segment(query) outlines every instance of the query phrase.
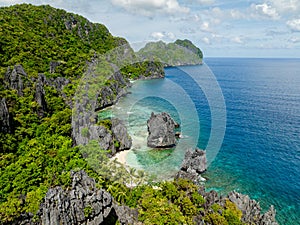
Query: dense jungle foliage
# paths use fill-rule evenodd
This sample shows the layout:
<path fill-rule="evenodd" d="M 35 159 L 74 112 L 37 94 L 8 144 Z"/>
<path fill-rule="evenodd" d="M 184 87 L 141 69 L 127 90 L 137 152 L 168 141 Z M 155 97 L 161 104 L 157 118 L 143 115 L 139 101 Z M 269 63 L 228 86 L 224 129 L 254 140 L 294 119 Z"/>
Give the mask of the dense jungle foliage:
<path fill-rule="evenodd" d="M 98 149 L 97 144 L 92 142 L 89 146 L 80 147 L 74 146 L 71 135 L 71 117 L 72 111 L 69 104 L 75 91 L 78 80 L 83 74 L 86 68 L 86 63 L 92 59 L 95 55 L 104 53 L 127 42 L 126 40 L 112 36 L 104 25 L 92 23 L 80 16 L 47 6 L 35 6 L 27 4 L 23 4 L 0 8 L 0 98 L 6 102 L 10 120 L 10 130 L 5 133 L 2 129 L 0 136 L 0 223 L 9 223 L 25 212 L 36 213 L 43 198 L 49 187 L 60 185 L 67 188 L 70 183 L 70 170 L 84 170 L 95 179 L 99 186 L 110 192 L 119 203 L 128 205 L 139 210 L 139 220 L 146 224 L 193 224 L 193 218 L 203 210 L 204 198 L 197 192 L 197 186 L 185 180 L 172 181 L 154 184 L 149 181 L 147 185 L 143 183 L 148 178 L 144 172 L 125 168 L 116 162 L 108 159 L 105 151 Z M 38 113 L 41 107 L 35 100 L 37 78 L 40 73 L 44 74 L 47 79 L 62 77 L 71 80 L 61 91 L 50 85 L 44 85 L 47 108 L 42 115 Z M 214 209 L 205 217 L 205 221 L 215 224 L 220 224 L 215 221 L 222 221 L 226 224 L 240 224 L 241 212 L 229 202 L 225 206 Z M 5 73 L 18 64 L 22 65 L 27 76 L 23 77 L 25 83 L 21 95 L 16 89 L 9 86 L 4 79 Z M 133 78 L 138 77 L 140 71 L 146 71 L 147 63 L 134 65 L 121 70 L 123 74 Z M 107 174 L 111 174 L 112 168 L 118 175 L 118 179 L 107 179 Z M 129 188 L 124 185 L 129 183 L 141 184 L 134 188 Z M 92 168 L 94 163 L 98 165 L 100 159 L 102 167 Z M 86 154 L 86 159 L 82 157 L 82 152 Z M 51 69 L 52 63 L 56 67 Z"/>

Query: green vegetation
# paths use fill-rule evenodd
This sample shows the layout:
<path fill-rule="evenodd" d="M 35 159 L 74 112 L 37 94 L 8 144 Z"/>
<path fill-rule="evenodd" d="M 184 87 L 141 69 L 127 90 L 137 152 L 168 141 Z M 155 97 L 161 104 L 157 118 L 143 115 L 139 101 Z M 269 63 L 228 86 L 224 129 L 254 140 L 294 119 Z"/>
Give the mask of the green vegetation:
<path fill-rule="evenodd" d="M 93 211 L 93 208 L 90 206 L 86 206 L 84 209 L 84 215 L 86 218 L 90 216 Z"/>
<path fill-rule="evenodd" d="M 215 224 L 234 225 L 244 225 L 241 221 L 242 215 L 242 211 L 238 209 L 236 205 L 227 199 L 225 202 L 225 206 L 223 207 L 218 204 L 213 204 L 211 208 L 212 208 L 213 212 L 212 213 L 208 213 L 204 218 L 205 221 L 210 223 L 211 224 Z"/>
<path fill-rule="evenodd" d="M 138 55 L 142 58 L 146 59 L 150 59 L 154 61 L 162 62 L 164 65 L 169 66 L 188 65 L 201 64 L 203 56 L 201 50 L 194 45 L 188 40 L 178 40 L 173 43 L 169 43 L 167 44 L 162 41 L 154 42 L 147 43 L 145 47 L 139 50 Z"/>
<path fill-rule="evenodd" d="M 154 71 L 157 72 L 161 75 L 165 74 L 164 73 L 162 63 L 161 63 L 158 61 L 154 62 L 150 61 L 142 61 L 144 62 L 140 62 L 128 65 L 122 68 L 121 69 L 121 73 L 126 77 L 134 80 L 145 77 L 145 78 L 148 77 L 152 76 Z"/>
<path fill-rule="evenodd" d="M 66 186 L 70 185 L 70 170 L 85 169 L 91 176 L 98 177 L 88 164 L 77 147 L 73 147 L 71 135 L 71 110 L 65 102 L 72 98 L 77 87 L 78 80 L 82 75 L 88 61 L 96 54 L 104 53 L 120 44 L 127 43 L 124 39 L 113 37 L 103 25 L 91 23 L 83 17 L 47 6 L 36 6 L 24 4 L 0 8 L 0 91 L 1 97 L 5 97 L 11 120 L 12 131 L 8 133 L 0 132 L 0 213 L 1 223 L 11 221 L 23 212 L 36 212 L 42 199 L 49 188 L 57 185 Z M 47 110 L 42 118 L 38 114 L 39 106 L 35 100 L 35 83 L 33 78 L 37 78 L 38 73 L 44 73 L 48 78 L 65 77 L 72 81 L 62 89 L 62 93 L 52 86 L 44 85 L 45 97 L 47 104 Z M 3 78 L 8 66 L 12 68 L 16 64 L 21 64 L 29 77 L 22 80 L 28 82 L 23 91 L 23 96 L 19 96 L 16 90 L 5 88 Z M 50 71 L 51 62 L 56 62 L 57 66 Z M 67 98 L 61 97 L 63 92 Z M 82 131 L 88 135 L 87 130 Z"/>
<path fill-rule="evenodd" d="M 179 40 L 179 39 L 174 42 L 174 43 L 185 48 L 186 48 L 197 55 L 202 59 L 203 58 L 203 54 L 201 50 L 195 46 L 192 42 L 186 39 L 184 40 Z"/>
<path fill-rule="evenodd" d="M 0 8 L 0 22 L 1 26 L 0 33 L 0 58 L 1 76 L 6 70 L 7 66 L 11 66 L 17 64 L 22 64 L 26 72 L 34 77 L 39 73 L 44 73 L 48 76 L 55 77 L 55 76 L 72 77 L 82 76 L 87 61 L 97 53 L 103 53 L 121 44 L 127 42 L 123 39 L 115 38 L 112 36 L 104 25 L 92 23 L 81 16 L 65 12 L 64 10 L 53 8 L 49 6 L 37 6 L 22 4 L 22 5 Z M 50 73 L 50 62 L 57 62 L 58 66 Z"/>
<path fill-rule="evenodd" d="M 110 192 L 116 201 L 132 208 L 137 208 L 139 212 L 139 220 L 146 224 L 193 224 L 194 216 L 205 215 L 204 220 L 214 224 L 240 224 L 241 213 L 232 202 L 227 201 L 224 206 L 217 206 L 207 209 L 205 205 L 205 199 L 200 193 L 197 186 L 186 180 L 179 180 L 156 183 L 152 183 L 145 172 L 126 167 L 115 161 L 111 160 L 107 157 L 108 151 L 100 150 L 97 142 L 92 141 L 86 146 L 74 146 L 72 138 L 71 117 L 72 111 L 68 103 L 72 100 L 75 91 L 80 84 L 79 80 L 86 68 L 86 61 L 117 46 L 127 42 L 123 39 L 113 37 L 103 25 L 91 23 L 81 16 L 73 14 L 47 6 L 36 6 L 23 4 L 0 9 L 0 90 L 1 98 L 5 98 L 11 121 L 11 132 L 0 132 L 0 223 L 10 223 L 22 213 L 36 213 L 42 200 L 50 187 L 59 186 L 67 188 L 71 185 L 70 171 L 86 170 L 87 174 L 95 179 L 98 188 L 103 188 Z M 43 86 L 47 108 L 42 115 L 38 114 L 42 107 L 35 101 L 36 79 L 39 73 L 45 74 L 48 79 L 64 77 L 71 81 L 60 90 L 50 85 Z M 3 79 L 8 67 L 12 68 L 17 64 L 22 64 L 28 76 L 22 78 L 25 83 L 22 96 L 13 88 L 8 88 Z M 143 62 L 124 67 L 121 71 L 124 76 L 131 79 L 151 75 L 153 67 L 161 68 L 161 63 Z M 96 88 L 115 81 L 107 81 L 106 75 L 111 73 L 111 68 L 103 62 L 101 73 L 99 83 L 91 82 Z M 105 114 L 98 124 L 111 129 L 111 122 Z M 83 211 L 85 217 L 89 217 L 93 212 L 92 207 L 88 206 Z M 178 44 L 194 51 L 187 41 Z M 89 132 L 86 127 L 81 130 L 83 136 L 88 136 Z M 116 141 L 113 145 L 117 147 L 121 144 Z M 95 93 L 86 93 L 92 97 Z"/>

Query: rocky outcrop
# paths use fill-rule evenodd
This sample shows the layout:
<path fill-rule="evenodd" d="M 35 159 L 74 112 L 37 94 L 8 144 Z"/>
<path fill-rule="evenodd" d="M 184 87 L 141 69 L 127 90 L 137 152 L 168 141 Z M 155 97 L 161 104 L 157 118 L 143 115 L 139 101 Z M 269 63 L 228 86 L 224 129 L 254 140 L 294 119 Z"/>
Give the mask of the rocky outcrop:
<path fill-rule="evenodd" d="M 6 99 L 4 98 L 2 98 L 0 102 L 0 131 L 4 133 L 10 133 L 11 131 L 11 123 L 8 108 L 6 103 Z"/>
<path fill-rule="evenodd" d="M 71 98 L 68 98 L 64 91 L 63 92 L 65 86 L 68 86 L 66 85 L 71 84 L 71 81 L 69 79 L 62 77 L 58 77 L 56 78 L 49 78 L 47 79 L 45 84 L 50 86 L 56 89 L 56 90 L 64 100 L 67 105 L 71 108 L 73 107 L 72 100 Z"/>
<path fill-rule="evenodd" d="M 116 152 L 130 149 L 132 145 L 132 140 L 128 132 L 126 127 L 122 121 L 116 118 L 111 120 L 111 124 L 109 127 L 101 125 L 94 124 L 90 124 L 86 123 L 86 127 L 81 128 L 80 133 L 82 135 L 78 135 L 76 140 L 78 145 L 86 145 L 90 141 L 95 139 L 98 143 L 100 148 L 104 150 L 111 150 L 111 155 L 114 155 Z"/>
<path fill-rule="evenodd" d="M 199 184 L 202 179 L 201 174 L 205 172 L 207 168 L 207 165 L 206 152 L 202 150 L 198 149 L 194 150 L 192 149 L 188 149 L 185 154 L 185 157 L 181 166 L 180 171 L 176 174 L 175 178 L 181 178 L 188 179 L 192 181 L 197 184 Z"/>
<path fill-rule="evenodd" d="M 38 79 L 36 83 L 35 100 L 39 105 L 40 107 L 37 112 L 38 116 L 43 117 L 47 111 L 47 105 L 45 95 L 45 91 L 43 87 L 46 82 L 46 78 L 45 75 L 41 74 L 39 74 Z"/>
<path fill-rule="evenodd" d="M 127 76 L 123 75 L 119 69 L 132 63 L 139 62 L 132 49 L 126 41 L 120 39 L 123 45 L 110 51 L 103 56 L 95 55 L 90 63 L 89 63 L 84 77 L 82 77 L 81 82 L 74 98 L 75 99 L 73 107 L 72 122 L 72 136 L 76 145 L 85 145 L 91 140 L 98 140 L 100 146 L 104 149 L 109 148 L 113 154 L 117 151 L 130 148 L 131 146 L 131 140 L 128 134 L 125 126 L 119 122 L 112 121 L 112 130 L 96 125 L 97 121 L 97 116 L 95 112 L 115 104 L 120 98 L 128 93 L 128 88 L 131 84 Z M 164 70 L 161 64 L 147 62 L 146 73 L 152 78 L 162 77 L 165 73 L 159 73 Z"/>
<path fill-rule="evenodd" d="M 256 224 L 263 225 L 279 225 L 276 221 L 275 216 L 276 212 L 273 206 L 271 206 L 269 210 L 264 214 L 261 214 L 261 209 L 259 203 L 254 200 L 250 199 L 249 196 L 245 195 L 236 192 L 232 192 L 228 194 L 228 199 L 236 204 L 239 209 L 243 212 L 242 221 L 246 223 Z"/>
<path fill-rule="evenodd" d="M 125 126 L 123 121 L 116 118 L 112 119 L 112 125 L 111 129 L 113 137 L 115 150 L 118 151 L 127 150 L 131 148 L 132 144 L 132 140 L 128 133 L 126 126 Z"/>
<path fill-rule="evenodd" d="M 123 77 L 121 73 L 117 70 L 106 82 L 106 85 L 105 85 L 101 88 L 96 96 L 97 102 L 96 109 L 94 110 L 99 110 L 105 108 L 114 104 L 123 96 L 127 95 L 127 89 L 130 85 L 130 82 Z"/>
<path fill-rule="evenodd" d="M 174 130 L 177 125 L 177 124 L 171 117 L 168 113 L 163 112 L 159 114 L 156 114 L 156 115 L 152 112 L 150 119 L 147 121 L 148 133 L 147 143 L 148 147 L 155 148 L 167 148 L 172 147 L 176 145 L 176 139 Z"/>
<path fill-rule="evenodd" d="M 99 125 L 91 125 L 88 131 L 88 135 L 85 140 L 83 140 L 84 144 L 86 144 L 91 140 L 97 140 L 101 149 L 106 150 L 111 150 L 111 155 L 114 155 L 116 152 L 130 149 L 132 145 L 132 140 L 128 133 L 127 129 L 123 122 L 123 121 L 120 120 L 116 118 L 111 120 L 111 127 L 107 127 Z"/>
<path fill-rule="evenodd" d="M 213 212 L 211 210 L 212 205 L 217 204 L 223 208 L 228 200 L 234 203 L 237 207 L 237 208 L 241 210 L 242 214 L 241 222 L 244 224 L 267 225 L 278 225 L 275 218 L 275 211 L 273 205 L 264 215 L 261 211 L 259 204 L 254 200 L 250 200 L 249 196 L 241 194 L 236 192 L 232 192 L 227 196 L 221 196 L 215 191 L 205 192 L 203 189 L 200 194 L 204 197 L 205 201 L 204 206 L 205 212 L 196 217 L 197 224 L 207 224 L 203 222 L 203 218 L 207 212 L 209 213 Z M 219 209 L 216 213 L 222 214 L 223 209 Z"/>
<path fill-rule="evenodd" d="M 4 80 L 4 84 L 5 88 L 10 89 L 16 89 L 19 96 L 23 96 L 23 90 L 27 85 L 27 75 L 21 65 L 15 65 L 12 70 L 9 66 L 8 68 L 6 74 L 5 72 Z"/>
<path fill-rule="evenodd" d="M 54 72 L 55 74 L 56 66 L 57 68 L 60 64 L 60 62 L 55 61 L 51 61 L 50 63 L 50 67 L 49 72 L 53 74 Z"/>
<path fill-rule="evenodd" d="M 47 225 L 54 225 L 85 224 L 93 225 L 106 224 L 114 224 L 118 219 L 121 224 L 136 224 L 137 218 L 137 212 L 126 207 L 117 205 L 114 201 L 112 196 L 107 192 L 105 190 L 96 188 L 95 180 L 87 176 L 87 175 L 84 171 L 80 171 L 71 173 L 72 179 L 72 187 L 68 190 L 64 190 L 60 187 L 57 187 L 49 189 L 43 202 L 41 205 L 38 215 L 40 216 L 40 224 Z"/>

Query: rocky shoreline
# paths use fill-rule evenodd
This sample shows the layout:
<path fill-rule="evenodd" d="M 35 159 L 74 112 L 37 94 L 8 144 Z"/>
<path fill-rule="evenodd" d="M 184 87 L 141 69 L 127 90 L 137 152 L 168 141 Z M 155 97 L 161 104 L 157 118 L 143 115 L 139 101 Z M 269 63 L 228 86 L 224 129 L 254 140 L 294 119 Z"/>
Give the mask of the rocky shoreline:
<path fill-rule="evenodd" d="M 62 187 L 56 187 L 49 189 L 37 215 L 39 219 L 37 222 L 33 214 L 24 214 L 12 224 L 43 224 L 47 225 L 58 224 L 110 224 L 106 221 L 117 220 L 122 224 L 141 224 L 138 221 L 138 212 L 123 205 L 120 206 L 109 193 L 104 190 L 96 188 L 94 180 L 86 175 L 84 171 L 71 173 L 72 185 L 71 189 L 64 190 Z M 267 212 L 262 215 L 260 205 L 256 201 L 252 200 L 247 196 L 233 191 L 226 196 L 220 196 L 214 191 L 206 193 L 204 188 L 201 184 L 201 175 L 206 169 L 206 160 L 205 151 L 188 149 L 186 153 L 183 163 L 180 170 L 176 175 L 176 179 L 188 179 L 197 184 L 202 191 L 201 193 L 206 199 L 205 207 L 209 208 L 213 204 L 225 205 L 226 199 L 236 204 L 243 213 L 242 221 L 248 223 L 266 225 L 277 225 L 275 218 L 275 210 L 272 205 Z M 95 139 L 100 140 L 99 145 L 105 149 L 112 149 L 112 155 L 121 150 L 130 149 L 131 145 L 131 139 L 123 122 L 117 119 L 112 120 L 108 127 L 104 125 L 97 125 L 97 120 L 87 123 L 83 123 L 92 116 L 94 119 L 94 114 L 85 114 L 86 117 L 82 117 L 83 120 L 79 121 L 77 125 L 82 126 L 81 129 L 88 127 L 88 136 L 81 135 L 83 139 L 78 138 L 76 143 L 86 144 L 90 139 Z M 52 85 L 59 90 L 69 81 L 58 78 L 55 80 L 47 80 L 41 73 L 37 80 L 29 81 L 36 84 L 36 101 L 40 106 L 40 115 L 42 116 L 47 103 L 43 99 L 43 85 Z M 23 79 L 26 79 L 26 74 L 21 66 L 15 66 L 14 70 L 8 71 L 6 75 L 7 85 L 14 87 L 14 83 L 19 84 L 15 87 L 20 95 L 22 95 L 23 85 Z M 9 131 L 11 129 L 5 99 L 1 100 L 1 114 L 4 119 L 2 129 Z M 198 224 L 204 224 L 203 215 L 198 217 Z M 174 129 L 176 123 L 171 123 L 171 128 Z M 162 113 L 162 118 L 167 116 Z"/>
<path fill-rule="evenodd" d="M 57 224 L 87 224 L 91 225 L 108 224 L 115 224 L 117 220 L 122 225 L 139 225 L 144 224 L 138 221 L 138 209 L 132 209 L 125 205 L 119 205 L 114 199 L 106 190 L 97 188 L 95 180 L 91 178 L 83 171 L 71 172 L 72 185 L 66 191 L 60 186 L 49 189 L 36 215 L 39 219 L 34 219 L 34 214 L 22 214 L 20 218 L 12 224 L 56 225 Z M 220 196 L 214 191 L 206 192 L 204 186 L 199 186 L 198 192 L 202 195 L 205 201 L 204 209 L 209 210 L 215 204 L 222 206 L 226 205 L 228 200 L 235 204 L 242 213 L 241 221 L 246 224 L 269 225 L 278 225 L 275 219 L 276 211 L 272 205 L 267 212 L 262 213 L 259 203 L 249 198 L 249 196 L 238 193 L 234 191 L 225 196 Z M 205 214 L 200 214 L 194 219 L 195 224 L 203 225 L 210 224 L 203 221 Z M 219 213 L 223 214 L 221 208 Z"/>

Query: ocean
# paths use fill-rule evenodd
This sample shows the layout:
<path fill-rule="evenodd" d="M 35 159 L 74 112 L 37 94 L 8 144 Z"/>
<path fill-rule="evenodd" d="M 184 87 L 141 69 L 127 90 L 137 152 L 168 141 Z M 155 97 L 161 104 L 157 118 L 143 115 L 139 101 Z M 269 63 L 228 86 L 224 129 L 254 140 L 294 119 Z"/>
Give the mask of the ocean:
<path fill-rule="evenodd" d="M 198 147 L 207 151 L 209 167 L 207 171 L 203 176 L 208 180 L 204 182 L 207 190 L 215 190 L 222 194 L 235 190 L 248 195 L 259 202 L 264 212 L 273 204 L 278 212 L 276 217 L 280 224 L 287 225 L 300 224 L 300 59 L 260 59 L 238 58 L 206 58 L 203 65 L 165 68 L 166 79 L 139 81 L 134 82 L 130 94 L 109 110 L 103 111 L 101 117 L 114 116 L 120 117 L 128 123 L 129 132 L 133 139 L 133 147 L 127 155 L 127 163 L 135 168 L 143 169 L 161 179 L 169 179 L 179 169 L 186 149 Z M 181 126 L 179 130 L 182 137 L 175 148 L 167 150 L 154 150 L 146 147 L 147 131 L 146 123 L 150 116 L 151 112 L 162 112 L 167 111 Z"/>

